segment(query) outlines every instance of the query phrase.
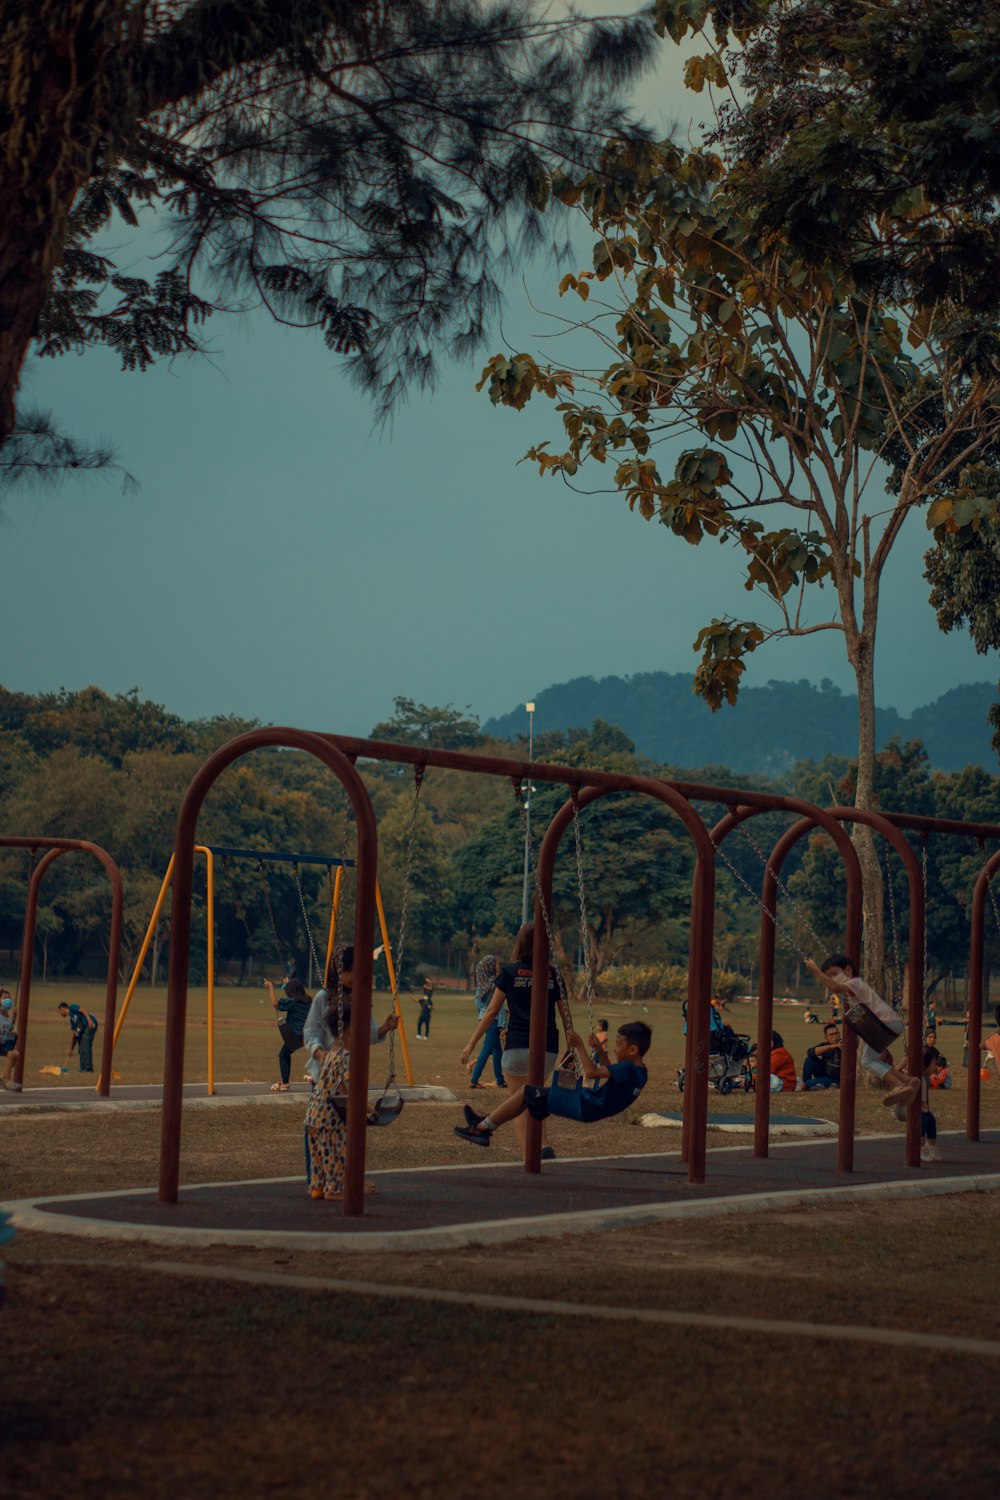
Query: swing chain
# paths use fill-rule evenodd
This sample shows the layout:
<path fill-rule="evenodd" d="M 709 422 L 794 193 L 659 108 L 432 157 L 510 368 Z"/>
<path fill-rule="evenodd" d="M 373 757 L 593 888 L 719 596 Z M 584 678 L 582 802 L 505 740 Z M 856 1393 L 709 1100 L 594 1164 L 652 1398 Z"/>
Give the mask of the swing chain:
<path fill-rule="evenodd" d="M 307 910 L 298 864 L 293 861 L 292 870 L 304 924 L 312 963 L 314 970 L 318 975 L 319 971 L 318 957 L 312 929 Z"/>
<path fill-rule="evenodd" d="M 421 793 L 427 765 L 419 764 L 414 767 L 414 794 L 404 859 L 404 880 L 396 954 L 397 990 L 403 971 L 404 950 L 412 872 L 412 866 L 417 820 Z M 388 1073 L 379 1103 L 386 1096 L 396 1079 L 396 1032 L 394 1027 L 389 1033 L 388 1060 Z M 398 1003 L 397 996 L 393 1000 Z"/>
<path fill-rule="evenodd" d="M 265 904 L 271 931 L 272 943 L 278 963 L 284 963 L 280 938 L 278 932 L 271 901 L 269 884 L 263 859 L 257 859 L 257 866 L 263 890 Z"/>
<path fill-rule="evenodd" d="M 893 1009 L 900 1010 L 903 998 L 903 976 L 901 962 L 894 888 L 888 842 L 883 835 L 886 869 L 886 882 L 888 891 L 893 958 L 896 988 L 893 998 Z"/>
<path fill-rule="evenodd" d="M 227 855 L 222 858 L 222 868 L 223 876 L 228 885 L 232 895 L 234 909 L 237 917 L 244 929 L 249 953 L 252 960 L 260 960 L 243 903 Z M 264 965 L 260 964 L 261 970 Z"/>
<path fill-rule="evenodd" d="M 1000 908 L 993 882 L 992 876 L 988 869 L 988 862 L 985 849 L 985 841 L 981 839 L 978 841 L 983 863 L 983 868 L 987 871 L 986 878 L 988 889 L 998 930 L 1000 930 Z"/>
<path fill-rule="evenodd" d="M 591 961 L 589 925 L 587 911 L 579 806 L 579 787 L 572 785 L 571 794 L 573 810 L 573 824 L 580 919 L 580 928 L 584 965 L 587 1007 L 591 1034 L 597 1033 L 594 1003 L 594 987 Z"/>
<path fill-rule="evenodd" d="M 761 909 L 770 921 L 778 934 L 782 935 L 790 948 L 803 959 L 811 956 L 802 948 L 793 935 L 777 917 L 776 912 L 770 909 L 765 903 L 762 896 L 753 887 L 726 852 L 722 844 L 718 844 L 716 850 L 731 873 L 744 888 L 750 897 Z"/>
<path fill-rule="evenodd" d="M 748 826 L 746 820 L 741 820 L 737 826 L 742 837 L 748 842 L 767 873 L 771 875 L 775 882 L 777 888 L 786 899 L 796 915 L 801 915 L 798 903 L 777 871 L 773 869 L 768 858 L 758 844 Z M 806 917 L 804 923 L 817 951 L 821 950 L 825 944 Z M 792 947 L 804 957 L 810 956 L 793 940 Z M 729 812 L 736 811 L 730 807 Z"/>
<path fill-rule="evenodd" d="M 559 998 L 559 1008 L 565 1030 L 572 1029 L 572 1019 L 565 982 L 560 969 L 551 962 L 555 952 L 552 927 L 548 910 L 540 887 L 537 864 L 530 836 L 527 810 L 520 778 L 511 778 L 513 788 L 521 819 L 523 835 L 533 877 L 536 901 L 541 912 L 549 947 L 550 964 L 556 975 Z M 572 1056 L 572 1066 L 579 1078 L 583 1077 L 582 1066 L 574 1049 Z"/>

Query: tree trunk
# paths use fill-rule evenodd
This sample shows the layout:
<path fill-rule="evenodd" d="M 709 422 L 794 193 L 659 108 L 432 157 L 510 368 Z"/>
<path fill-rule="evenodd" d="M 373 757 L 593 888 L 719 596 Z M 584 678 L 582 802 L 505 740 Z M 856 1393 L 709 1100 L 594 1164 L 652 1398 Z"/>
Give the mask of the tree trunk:
<path fill-rule="evenodd" d="M 119 93 L 116 63 L 123 37 L 128 0 L 33 0 L 29 3 L 0 6 L 0 197 L 5 221 L 0 242 L 0 448 L 15 426 L 15 398 L 21 370 L 56 268 L 63 252 L 74 201 L 125 108 Z"/>
<path fill-rule="evenodd" d="M 848 652 L 855 674 L 858 702 L 858 764 L 855 806 L 866 811 L 875 811 L 875 730 L 874 655 L 878 581 L 870 572 L 865 581 L 865 601 L 862 631 L 848 639 Z M 878 994 L 884 994 L 885 943 L 882 869 L 872 830 L 865 825 L 855 824 L 852 837 L 861 867 L 864 893 L 863 914 L 864 928 L 862 964 L 863 976 Z"/>

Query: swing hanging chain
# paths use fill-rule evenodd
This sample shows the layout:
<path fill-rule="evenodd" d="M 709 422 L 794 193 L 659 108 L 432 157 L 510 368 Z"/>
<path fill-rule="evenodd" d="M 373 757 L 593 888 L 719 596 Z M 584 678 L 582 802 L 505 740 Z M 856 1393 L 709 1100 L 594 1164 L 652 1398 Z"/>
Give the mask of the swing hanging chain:
<path fill-rule="evenodd" d="M 902 970 L 893 879 L 888 841 L 883 836 L 886 870 L 886 882 L 888 890 L 890 918 L 890 926 L 892 937 L 893 965 L 895 973 L 896 988 L 893 1000 L 893 1010 L 901 1009 L 903 994 L 903 974 Z"/>
<path fill-rule="evenodd" d="M 751 847 L 767 873 L 771 875 L 780 893 L 785 897 L 796 916 L 802 916 L 799 906 L 790 890 L 777 871 L 773 869 L 767 857 L 754 838 L 745 820 L 741 820 L 737 825 L 740 834 Z M 816 932 L 807 918 L 801 918 L 813 942 L 816 951 L 821 951 L 824 947 L 824 941 Z M 810 957 L 801 946 L 793 941 L 793 947 L 802 957 Z M 732 863 L 723 855 L 727 864 Z M 729 808 L 731 814 L 736 810 Z"/>
<path fill-rule="evenodd" d="M 991 874 L 988 869 L 988 862 L 985 847 L 985 841 L 980 839 L 978 842 L 983 861 L 983 868 L 986 872 L 986 881 L 998 930 L 1000 932 L 1000 907 Z"/>
<path fill-rule="evenodd" d="M 565 982 L 560 969 L 551 962 L 554 955 L 554 939 L 549 913 L 540 888 L 537 863 L 531 842 L 527 811 L 520 779 L 512 777 L 512 784 L 521 819 L 523 835 L 533 877 L 535 895 L 542 917 L 548 940 L 550 964 L 556 974 L 560 1012 L 565 1030 L 572 1029 L 572 1019 Z M 583 1077 L 582 1065 L 574 1050 L 572 1060 L 572 1065 L 579 1078 Z"/>
<path fill-rule="evenodd" d="M 789 947 L 804 960 L 812 956 L 799 944 L 794 936 L 778 918 L 776 912 L 767 907 L 761 895 L 754 888 L 728 855 L 722 845 L 717 845 L 716 850 L 731 873 L 744 888 L 754 903 L 758 905 L 770 921 L 776 932 L 782 936 Z M 821 948 L 822 944 L 817 939 L 817 946 Z"/>
<path fill-rule="evenodd" d="M 590 1033 L 596 1034 L 593 975 L 591 961 L 589 924 L 588 920 L 579 809 L 579 788 L 574 785 L 571 790 L 576 868 L 580 914 L 580 927 L 585 976 L 586 995 Z"/>
<path fill-rule="evenodd" d="M 307 910 L 298 864 L 293 862 L 292 871 L 304 924 L 305 930 L 314 971 L 318 974 L 320 970 L 313 932 Z M 330 872 L 328 866 L 328 877 Z"/>
<path fill-rule="evenodd" d="M 404 858 L 404 880 L 396 954 L 397 990 L 394 1000 L 398 1004 L 398 987 L 402 976 L 413 858 L 417 820 L 421 793 L 426 769 L 426 765 L 418 764 L 414 769 L 414 793 Z M 388 1062 L 388 1073 L 379 1104 L 396 1082 L 396 1055 L 395 1048 L 396 1032 L 394 1027 L 389 1033 Z"/>
<path fill-rule="evenodd" d="M 269 884 L 263 859 L 259 859 L 256 864 L 261 880 L 264 895 L 264 899 L 272 936 L 272 943 L 278 963 L 284 963 L 282 949 L 271 901 Z"/>

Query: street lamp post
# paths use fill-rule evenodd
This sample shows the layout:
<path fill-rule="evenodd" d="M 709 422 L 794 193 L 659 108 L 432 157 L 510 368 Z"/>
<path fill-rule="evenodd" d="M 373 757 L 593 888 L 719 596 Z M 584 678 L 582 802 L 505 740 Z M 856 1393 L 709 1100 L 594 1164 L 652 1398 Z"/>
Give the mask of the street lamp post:
<path fill-rule="evenodd" d="M 522 926 L 529 921 L 529 875 L 530 853 L 530 802 L 533 789 L 529 776 L 529 780 L 525 805 L 525 833 L 522 894 Z M 529 762 L 533 759 L 533 716 L 535 709 L 534 701 L 525 703 L 529 721 Z"/>

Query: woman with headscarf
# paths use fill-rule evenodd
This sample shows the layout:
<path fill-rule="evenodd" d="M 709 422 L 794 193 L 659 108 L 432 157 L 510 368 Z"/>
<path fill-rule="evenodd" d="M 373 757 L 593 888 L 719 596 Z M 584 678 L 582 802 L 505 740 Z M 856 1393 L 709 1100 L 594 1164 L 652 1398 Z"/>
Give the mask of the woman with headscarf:
<path fill-rule="evenodd" d="M 483 1088 L 479 1081 L 488 1061 L 492 1058 L 495 1082 L 498 1087 L 506 1087 L 502 1066 L 503 1046 L 501 1036 L 507 1025 L 507 1007 L 503 1005 L 497 1015 L 493 1017 L 483 1038 L 480 1052 L 472 1071 L 470 1088 Z M 475 1001 L 477 1016 L 481 1021 L 492 999 L 499 970 L 498 958 L 489 953 L 483 957 L 476 966 L 475 978 L 476 982 Z"/>

